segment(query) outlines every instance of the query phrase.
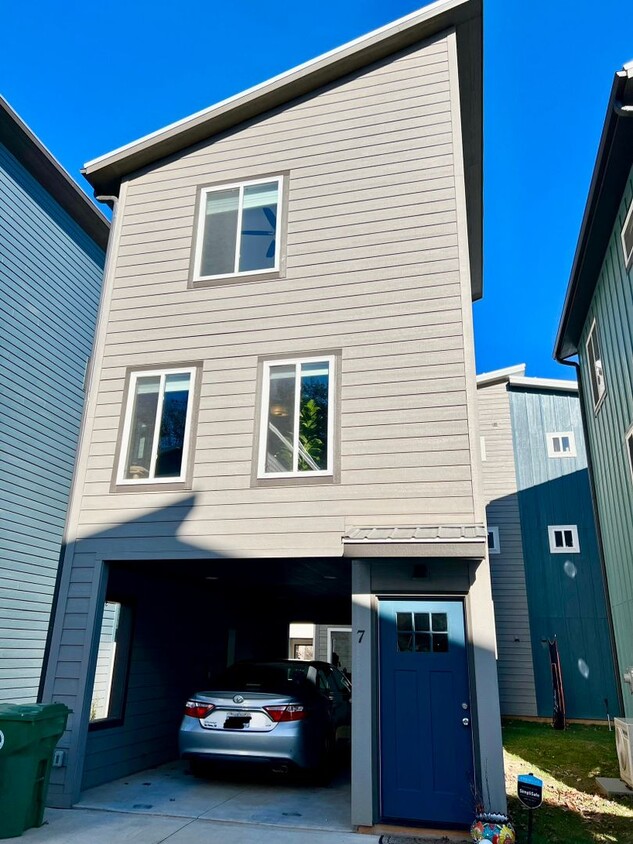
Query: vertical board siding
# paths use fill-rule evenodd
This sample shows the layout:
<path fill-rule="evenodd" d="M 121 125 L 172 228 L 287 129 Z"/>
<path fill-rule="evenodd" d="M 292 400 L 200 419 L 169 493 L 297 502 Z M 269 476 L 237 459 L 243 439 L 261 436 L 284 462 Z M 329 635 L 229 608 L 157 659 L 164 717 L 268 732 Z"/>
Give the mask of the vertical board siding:
<path fill-rule="evenodd" d="M 489 554 L 497 636 L 498 668 L 501 711 L 503 715 L 535 716 L 537 712 L 534 674 L 532 662 L 530 622 L 528 609 L 517 490 L 509 396 L 506 382 L 478 386 L 478 405 L 480 434 L 484 438 L 486 458 L 481 464 L 488 525 L 499 529 L 500 554 Z"/>
<path fill-rule="evenodd" d="M 448 52 L 445 39 L 439 38 L 401 53 L 143 171 L 128 181 L 93 431 L 86 460 L 86 476 L 78 526 L 79 537 L 102 556 L 113 556 L 124 539 L 147 552 L 160 535 L 163 551 L 187 543 L 203 552 L 240 556 L 311 555 L 317 546 L 324 555 L 341 555 L 341 535 L 350 524 L 472 523 L 474 512 L 467 419 L 462 310 Z M 314 354 L 341 349 L 337 426 L 340 430 L 340 484 L 258 487 L 250 481 L 257 424 L 258 356 Z M 126 366 L 173 364 L 182 361 L 203 361 L 192 494 L 110 493 Z M 202 185 L 287 173 L 286 276 L 193 289 L 188 286 L 197 192 Z"/>
<path fill-rule="evenodd" d="M 90 353 L 105 254 L 4 146 L 0 143 L 0 315 L 2 342 L 0 346 L 0 439 L 3 445 L 0 473 L 0 494 L 3 510 L 0 543 L 0 701 L 17 703 L 36 701 L 83 402 L 82 382 L 85 365 Z"/>
<path fill-rule="evenodd" d="M 539 716 L 549 716 L 552 712 L 552 688 L 547 640 L 556 637 L 559 646 L 568 718 L 606 718 L 606 698 L 611 715 L 619 711 L 604 589 L 590 491 L 579 398 L 576 394 L 511 388 L 510 398 L 528 600 Z M 581 553 L 552 554 L 549 548 L 548 525 L 577 525 Z M 574 431 L 577 457 L 553 458 L 548 457 L 546 433 Z"/>
<path fill-rule="evenodd" d="M 633 199 L 633 168 L 627 182 L 581 338 L 579 352 L 584 389 L 584 399 L 591 451 L 593 456 L 597 506 L 603 541 L 605 564 L 616 646 L 621 677 L 633 664 L 633 481 L 624 439 L 633 422 L 633 268 L 625 269 L 620 235 L 628 209 Z M 595 318 L 598 328 L 607 395 L 595 413 L 589 386 L 589 372 L 585 344 Z M 628 717 L 633 717 L 633 699 L 629 686 L 622 684 L 625 712 Z"/>

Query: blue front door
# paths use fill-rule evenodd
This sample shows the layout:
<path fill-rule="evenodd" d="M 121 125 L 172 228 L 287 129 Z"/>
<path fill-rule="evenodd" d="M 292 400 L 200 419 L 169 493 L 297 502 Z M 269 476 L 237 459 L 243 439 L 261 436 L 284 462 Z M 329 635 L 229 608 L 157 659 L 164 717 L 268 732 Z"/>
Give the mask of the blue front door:
<path fill-rule="evenodd" d="M 380 686 L 381 813 L 384 820 L 405 820 L 438 824 L 470 824 L 474 812 L 471 719 L 463 608 L 461 601 L 381 600 L 379 607 Z"/>

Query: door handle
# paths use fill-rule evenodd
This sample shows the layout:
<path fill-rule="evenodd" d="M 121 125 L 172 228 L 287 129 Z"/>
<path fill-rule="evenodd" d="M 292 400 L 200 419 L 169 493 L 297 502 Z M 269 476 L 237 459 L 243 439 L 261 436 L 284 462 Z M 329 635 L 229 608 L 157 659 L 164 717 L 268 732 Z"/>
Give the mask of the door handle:
<path fill-rule="evenodd" d="M 462 723 L 465 727 L 469 726 L 470 722 L 469 718 L 465 717 L 462 719 Z"/>

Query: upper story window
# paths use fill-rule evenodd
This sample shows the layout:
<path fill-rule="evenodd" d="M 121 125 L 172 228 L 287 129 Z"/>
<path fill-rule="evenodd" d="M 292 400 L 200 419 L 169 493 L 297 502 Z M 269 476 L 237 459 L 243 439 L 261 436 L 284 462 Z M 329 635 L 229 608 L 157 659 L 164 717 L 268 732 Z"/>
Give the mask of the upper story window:
<path fill-rule="evenodd" d="M 226 277 L 268 273 L 279 271 L 279 211 L 281 200 L 283 177 L 277 177 L 206 188 L 201 190 L 194 262 L 194 281 L 212 280 Z"/>
<path fill-rule="evenodd" d="M 499 528 L 488 526 L 488 550 L 489 554 L 500 554 L 500 549 Z"/>
<path fill-rule="evenodd" d="M 575 525 L 558 525 L 554 526 L 548 526 L 549 544 L 551 553 L 579 553 L 580 549 L 577 526 Z"/>
<path fill-rule="evenodd" d="M 628 269 L 633 261 L 633 200 L 629 207 L 627 215 L 621 233 L 621 240 L 624 257 L 625 267 Z"/>
<path fill-rule="evenodd" d="M 597 409 L 603 398 L 606 392 L 606 386 L 604 376 L 604 372 L 597 325 L 594 320 L 586 342 L 587 360 L 594 409 Z"/>
<path fill-rule="evenodd" d="M 548 456 L 552 458 L 573 457 L 577 456 L 574 432 L 560 432 L 555 433 L 546 433 Z"/>
<path fill-rule="evenodd" d="M 184 481 L 187 469 L 194 388 L 196 379 L 196 366 L 161 370 L 144 370 L 131 373 L 121 443 L 120 457 L 116 484 L 163 483 Z"/>
<path fill-rule="evenodd" d="M 260 478 L 278 478 L 324 476 L 333 474 L 333 404 L 335 369 L 335 356 L 325 356 L 264 362 L 258 472 Z"/>

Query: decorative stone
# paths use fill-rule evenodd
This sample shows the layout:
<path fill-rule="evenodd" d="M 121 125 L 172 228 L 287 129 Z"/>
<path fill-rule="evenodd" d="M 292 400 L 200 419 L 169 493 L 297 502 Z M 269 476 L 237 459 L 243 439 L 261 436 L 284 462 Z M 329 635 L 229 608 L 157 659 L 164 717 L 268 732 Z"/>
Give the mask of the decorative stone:
<path fill-rule="evenodd" d="M 505 815 L 498 815 L 490 813 L 477 816 L 471 827 L 470 834 L 473 842 L 484 842 L 488 841 L 494 844 L 515 844 L 516 840 L 516 834 L 514 828 Z"/>

